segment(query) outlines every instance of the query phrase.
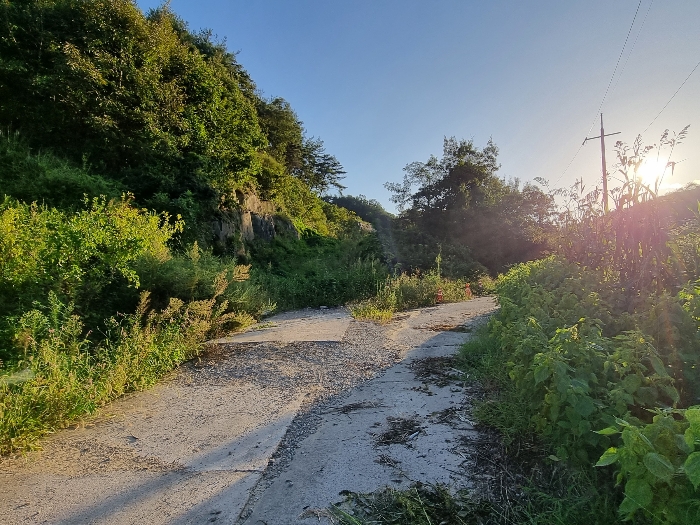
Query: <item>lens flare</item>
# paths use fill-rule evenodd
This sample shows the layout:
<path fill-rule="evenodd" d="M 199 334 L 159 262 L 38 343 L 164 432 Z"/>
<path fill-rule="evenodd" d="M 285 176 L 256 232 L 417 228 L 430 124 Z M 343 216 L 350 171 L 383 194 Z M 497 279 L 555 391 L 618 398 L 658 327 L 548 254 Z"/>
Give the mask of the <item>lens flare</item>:
<path fill-rule="evenodd" d="M 651 188 L 654 189 L 664 176 L 668 175 L 666 159 L 659 159 L 653 158 L 651 159 L 646 159 L 639 167 L 636 173 L 637 178 L 645 185 L 647 185 Z"/>

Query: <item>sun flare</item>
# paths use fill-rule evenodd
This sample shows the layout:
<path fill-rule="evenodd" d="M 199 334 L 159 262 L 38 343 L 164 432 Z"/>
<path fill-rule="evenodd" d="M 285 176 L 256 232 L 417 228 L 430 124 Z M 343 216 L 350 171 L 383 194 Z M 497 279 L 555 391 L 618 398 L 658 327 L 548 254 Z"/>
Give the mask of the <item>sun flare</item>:
<path fill-rule="evenodd" d="M 636 174 L 639 180 L 644 184 L 654 188 L 658 180 L 664 177 L 666 169 L 666 159 L 660 159 L 653 158 L 651 159 L 646 159 L 640 166 Z"/>

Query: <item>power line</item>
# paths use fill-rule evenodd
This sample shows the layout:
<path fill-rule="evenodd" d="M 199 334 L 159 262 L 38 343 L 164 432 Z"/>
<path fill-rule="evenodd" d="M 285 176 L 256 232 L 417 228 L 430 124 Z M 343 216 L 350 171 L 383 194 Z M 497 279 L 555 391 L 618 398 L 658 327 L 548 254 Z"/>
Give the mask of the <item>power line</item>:
<path fill-rule="evenodd" d="M 637 17 L 643 0 L 640 0 L 636 10 L 621 51 L 618 57 L 617 62 L 612 75 L 606 89 L 598 109 L 589 129 L 586 133 L 586 137 L 590 133 L 602 108 L 609 91 L 611 85 L 616 73 L 633 27 Z M 565 169 L 553 185 L 556 186 L 561 179 L 566 173 L 580 152 L 583 146 L 583 143 L 578 149 Z"/>
<path fill-rule="evenodd" d="M 655 0 L 652 0 L 649 5 L 646 12 L 643 20 L 641 24 L 638 32 L 632 45 L 625 61 L 614 85 L 611 91 L 614 92 L 617 86 L 619 85 L 620 79 L 625 70 L 633 51 L 640 36 L 651 8 Z"/>
<path fill-rule="evenodd" d="M 686 78 L 668 101 L 661 110 L 654 118 L 647 127 L 642 133 L 642 135 L 652 126 L 657 119 L 663 112 L 670 103 L 675 97 L 688 80 L 693 74 L 698 67 L 700 66 L 700 62 L 698 62 L 690 73 Z"/>
<path fill-rule="evenodd" d="M 620 61 L 622 57 L 628 41 L 630 35 L 638 14 L 640 8 L 643 0 L 640 0 L 634 15 L 633 20 L 628 31 L 624 44 L 619 56 L 614 70 L 611 78 L 606 89 L 605 93 L 590 127 L 586 135 L 588 135 L 592 129 L 595 123 L 597 118 L 600 113 L 606 98 L 608 94 L 609 90 L 618 68 Z"/>

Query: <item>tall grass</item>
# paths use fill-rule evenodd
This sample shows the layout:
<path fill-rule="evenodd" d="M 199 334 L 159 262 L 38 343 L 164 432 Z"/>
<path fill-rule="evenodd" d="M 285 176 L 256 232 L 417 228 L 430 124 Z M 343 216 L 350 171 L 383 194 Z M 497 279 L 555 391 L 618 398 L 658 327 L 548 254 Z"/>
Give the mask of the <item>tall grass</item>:
<path fill-rule="evenodd" d="M 334 306 L 369 297 L 375 292 L 377 284 L 385 278 L 388 272 L 381 260 L 381 246 L 375 236 L 356 231 L 347 232 L 338 238 L 324 237 L 308 230 L 303 231 L 299 239 L 279 236 L 269 243 L 257 242 L 251 246 L 252 262 L 250 283 L 267 293 L 270 301 L 275 303 L 280 311 L 305 307 Z"/>
<path fill-rule="evenodd" d="M 185 254 L 173 254 L 168 245 L 182 224 L 169 225 L 168 217 L 133 208 L 129 198 L 108 202 L 103 198 L 88 202 L 85 210 L 70 212 L 23 204 L 7 198 L 0 202 L 0 392 L 0 454 L 21 451 L 35 446 L 40 437 L 87 415 L 126 392 L 146 388 L 176 366 L 197 354 L 203 342 L 225 328 L 231 330 L 251 324 L 262 311 L 271 307 L 265 293 L 246 282 L 249 268 L 228 259 L 217 259 L 193 245 Z"/>
<path fill-rule="evenodd" d="M 424 275 L 415 275 L 401 274 L 394 276 L 390 276 L 377 284 L 375 294 L 371 297 L 355 304 L 352 308 L 352 313 L 355 318 L 383 322 L 389 321 L 395 312 L 422 307 L 432 306 L 440 302 L 450 303 L 463 301 L 471 298 L 473 293 L 484 291 L 490 282 L 487 277 L 480 279 L 478 283 L 470 283 L 463 279 L 450 279 L 441 277 L 437 270 L 432 270 Z M 468 283 L 470 287 L 470 294 L 465 290 Z"/>
<path fill-rule="evenodd" d="M 29 311 L 20 318 L 15 338 L 23 354 L 17 366 L 30 372 L 28 381 L 0 381 L 0 455 L 35 448 L 39 438 L 92 413 L 108 402 L 128 392 L 149 387 L 175 367 L 198 354 L 204 341 L 226 327 L 251 321 L 249 316 L 225 312 L 228 304 L 218 300 L 228 284 L 225 275 L 220 275 L 212 298 L 186 303 L 174 298 L 163 311 L 150 310 L 149 293 L 143 292 L 136 313 L 112 317 L 107 322 L 105 339 L 95 344 L 86 336 L 81 318 L 73 313 L 72 305 L 64 305 L 51 293 L 48 309 Z"/>
<path fill-rule="evenodd" d="M 254 274 L 253 281 L 259 288 L 263 289 L 281 310 L 295 309 L 305 307 L 333 306 L 342 305 L 356 299 L 370 296 L 386 274 L 386 269 L 376 260 L 358 260 L 345 266 L 325 266 L 323 259 L 307 262 L 303 270 L 283 276 L 270 272 L 258 272 Z"/>

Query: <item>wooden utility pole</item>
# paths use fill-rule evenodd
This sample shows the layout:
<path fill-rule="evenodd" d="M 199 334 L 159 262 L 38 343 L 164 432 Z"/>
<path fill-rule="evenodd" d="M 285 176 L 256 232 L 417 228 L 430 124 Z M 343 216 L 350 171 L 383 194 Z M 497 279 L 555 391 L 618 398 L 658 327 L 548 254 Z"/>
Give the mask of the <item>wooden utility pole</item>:
<path fill-rule="evenodd" d="M 601 112 L 600 122 L 601 120 L 600 136 L 587 138 L 583 142 L 584 145 L 589 140 L 600 138 L 601 148 L 602 170 L 603 194 L 603 205 L 605 213 L 609 212 L 607 183 L 607 172 L 605 152 L 605 144 L 604 137 L 619 134 L 622 132 L 611 133 L 606 135 L 604 132 L 603 120 L 603 116 Z"/>

